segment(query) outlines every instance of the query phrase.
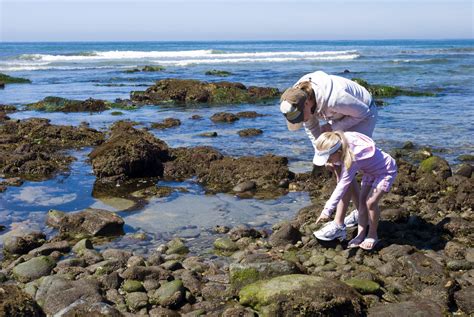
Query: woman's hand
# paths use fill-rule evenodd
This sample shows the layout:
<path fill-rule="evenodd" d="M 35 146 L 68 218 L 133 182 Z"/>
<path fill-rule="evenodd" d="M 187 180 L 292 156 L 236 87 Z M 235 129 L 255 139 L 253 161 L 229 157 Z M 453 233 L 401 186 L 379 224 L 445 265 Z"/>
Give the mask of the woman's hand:
<path fill-rule="evenodd" d="M 321 213 L 319 217 L 317 218 L 316 223 L 317 224 L 321 221 L 326 221 L 330 219 L 330 217 L 325 214 Z"/>

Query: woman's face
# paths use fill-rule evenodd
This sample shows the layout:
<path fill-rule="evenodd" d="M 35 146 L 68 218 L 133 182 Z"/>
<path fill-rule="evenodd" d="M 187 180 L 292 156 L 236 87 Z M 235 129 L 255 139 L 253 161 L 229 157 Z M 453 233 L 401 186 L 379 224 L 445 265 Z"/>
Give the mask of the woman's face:
<path fill-rule="evenodd" d="M 304 104 L 304 119 L 303 119 L 305 122 L 309 120 L 314 113 L 316 109 L 316 105 L 314 101 L 307 99 L 306 100 Z"/>
<path fill-rule="evenodd" d="M 341 163 L 342 159 L 342 152 L 339 150 L 329 156 L 328 161 L 328 162 L 332 164 Z"/>

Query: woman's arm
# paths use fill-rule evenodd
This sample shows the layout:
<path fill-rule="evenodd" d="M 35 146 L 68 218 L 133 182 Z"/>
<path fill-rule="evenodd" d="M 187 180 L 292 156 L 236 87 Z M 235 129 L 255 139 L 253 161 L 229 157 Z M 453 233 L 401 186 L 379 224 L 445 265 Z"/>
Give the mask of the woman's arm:
<path fill-rule="evenodd" d="M 370 116 L 370 106 L 362 102 L 346 92 L 342 97 L 338 99 L 336 103 L 333 107 L 333 111 L 345 115 L 342 119 L 333 121 L 331 125 L 333 131 L 346 131 L 366 118 Z"/>

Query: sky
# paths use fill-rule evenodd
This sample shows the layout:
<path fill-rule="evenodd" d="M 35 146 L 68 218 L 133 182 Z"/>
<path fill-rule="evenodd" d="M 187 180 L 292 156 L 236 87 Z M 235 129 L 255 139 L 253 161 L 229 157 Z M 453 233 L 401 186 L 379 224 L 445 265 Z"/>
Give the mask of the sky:
<path fill-rule="evenodd" d="M 447 0 L 443 1 L 413 0 L 344 0 L 321 1 L 315 0 L 206 0 L 74 0 L 0 0 L 0 42 L 32 41 L 111 41 L 250 40 L 348 40 L 371 39 L 472 39 L 474 35 L 474 0 Z"/>

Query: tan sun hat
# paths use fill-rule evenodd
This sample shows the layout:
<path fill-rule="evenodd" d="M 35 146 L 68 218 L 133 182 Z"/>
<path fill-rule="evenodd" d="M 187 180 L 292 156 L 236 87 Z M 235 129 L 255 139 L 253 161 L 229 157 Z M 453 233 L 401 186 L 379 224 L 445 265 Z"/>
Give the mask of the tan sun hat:
<path fill-rule="evenodd" d="M 299 88 L 290 87 L 282 95 L 280 101 L 280 110 L 286 118 L 289 131 L 294 131 L 300 129 L 303 123 L 304 115 L 304 105 L 307 98 L 306 92 Z"/>

